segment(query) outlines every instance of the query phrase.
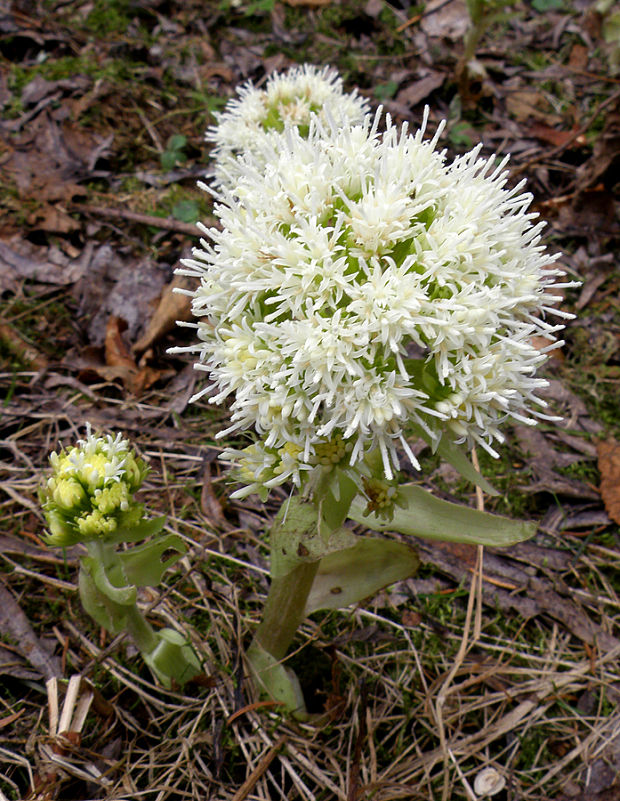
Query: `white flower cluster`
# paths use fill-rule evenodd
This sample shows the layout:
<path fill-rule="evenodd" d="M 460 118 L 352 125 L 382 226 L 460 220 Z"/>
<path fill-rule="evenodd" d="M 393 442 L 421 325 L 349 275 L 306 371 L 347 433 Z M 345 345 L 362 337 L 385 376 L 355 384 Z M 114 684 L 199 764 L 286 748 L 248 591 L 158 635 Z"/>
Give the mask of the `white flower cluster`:
<path fill-rule="evenodd" d="M 223 230 L 211 229 L 180 272 L 201 279 L 192 299 L 199 343 L 184 349 L 199 354 L 198 368 L 208 371 L 213 384 L 198 395 L 213 391 L 212 404 L 231 397 L 232 425 L 220 435 L 254 429 L 260 440 L 244 452 L 228 452 L 247 488 L 238 495 L 291 480 L 299 486 L 307 472 L 327 463 L 360 468 L 371 452 L 380 451 L 385 478 L 392 479 L 400 446 L 416 464 L 403 432 L 417 424 L 437 443 L 443 435 L 457 442 L 477 443 L 496 456 L 492 443 L 504 440 L 499 427 L 506 418 L 533 424 L 546 404 L 534 394 L 548 382 L 534 375 L 549 350 L 562 344 L 554 336 L 564 326 L 546 321 L 547 315 L 570 316 L 555 309 L 558 271 L 540 243 L 541 224 L 528 209 L 532 196 L 507 185 L 506 161 L 479 158 L 479 147 L 450 163 L 435 149 L 440 130 L 430 142 L 423 139 L 427 120 L 417 133 L 399 132 L 387 118 L 387 131 L 378 134 L 379 114 L 358 125 L 325 125 L 313 118 L 307 137 L 291 126 L 276 146 L 267 140 L 244 156 L 234 193 L 222 189 L 216 209 Z M 541 349 L 531 340 L 542 336 L 549 344 Z"/>
<path fill-rule="evenodd" d="M 104 437 L 98 437 L 92 433 L 90 424 L 87 423 L 86 439 L 77 440 L 77 445 L 68 451 L 63 451 L 59 454 L 55 452 L 50 453 L 50 463 L 54 469 L 56 478 L 62 479 L 79 477 L 81 482 L 87 484 L 94 490 L 113 482 L 119 482 L 125 472 L 130 448 L 128 441 L 119 433 L 114 437 L 109 434 Z"/>
<path fill-rule="evenodd" d="M 263 89 L 257 89 L 250 81 L 238 89 L 238 97 L 229 101 L 222 113 L 214 114 L 218 123 L 207 130 L 205 139 L 215 145 L 211 155 L 215 162 L 215 184 L 233 189 L 244 170 L 237 158 L 252 152 L 255 164 L 266 142 L 276 142 L 288 124 L 297 127 L 302 136 L 307 136 L 312 116 L 316 115 L 325 123 L 352 125 L 361 123 L 368 110 L 368 103 L 355 92 L 345 94 L 341 78 L 336 71 L 328 67 L 319 68 L 305 64 L 290 69 L 284 74 L 276 72 L 269 77 Z"/>

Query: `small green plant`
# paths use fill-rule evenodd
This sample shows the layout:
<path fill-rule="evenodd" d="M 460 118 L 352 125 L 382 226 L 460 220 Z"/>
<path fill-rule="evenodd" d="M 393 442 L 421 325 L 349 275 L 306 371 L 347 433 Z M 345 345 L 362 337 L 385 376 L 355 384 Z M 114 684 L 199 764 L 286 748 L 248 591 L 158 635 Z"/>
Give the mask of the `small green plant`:
<path fill-rule="evenodd" d="M 620 69 L 620 10 L 617 4 L 610 0 L 598 0 L 595 6 L 596 11 L 601 15 L 602 19 L 601 32 L 604 40 L 608 47 L 608 58 L 612 74 L 616 75 Z"/>
<path fill-rule="evenodd" d="M 161 165 L 164 170 L 172 170 L 177 166 L 183 164 L 188 160 L 184 150 L 187 144 L 187 137 L 182 134 L 174 134 L 168 139 L 166 149 L 160 155 L 160 159 Z"/>
<path fill-rule="evenodd" d="M 201 672 L 200 664 L 192 648 L 177 630 L 166 628 L 155 632 L 137 607 L 138 588 L 158 585 L 165 571 L 184 555 L 186 547 L 176 534 L 160 534 L 166 518 L 146 519 L 142 505 L 134 501 L 134 494 L 142 484 L 148 470 L 121 436 L 95 437 L 87 426 L 87 437 L 70 449 L 52 453 L 49 460 L 54 471 L 39 495 L 50 530 L 45 542 L 51 547 L 63 547 L 83 542 L 89 553 L 80 559 L 79 582 L 80 599 L 87 613 L 111 634 L 128 633 L 141 653 L 145 662 L 165 687 L 170 688 L 175 683 L 182 684 Z M 131 545 L 120 549 L 120 544 Z"/>
<path fill-rule="evenodd" d="M 481 39 L 493 26 L 500 22 L 505 21 L 516 15 L 515 11 L 509 9 L 514 4 L 514 0 L 466 0 L 467 9 L 470 19 L 470 25 L 464 37 L 464 51 L 457 65 L 456 73 L 460 97 L 465 103 L 470 96 L 470 86 L 472 82 L 483 79 L 486 75 L 484 68 L 475 57 Z"/>
<path fill-rule="evenodd" d="M 104 4 L 98 3 L 89 14 L 85 22 L 85 27 L 93 33 L 105 35 L 125 30 L 129 22 L 122 9 L 113 7 L 112 4 L 106 3 Z"/>
<path fill-rule="evenodd" d="M 374 91 L 374 96 L 380 101 L 384 101 L 394 97 L 398 88 L 398 83 L 392 80 L 386 83 L 375 86 Z"/>
<path fill-rule="evenodd" d="M 450 127 L 448 134 L 451 143 L 454 147 L 458 148 L 462 147 L 471 148 L 473 144 L 471 137 L 468 132 L 471 132 L 471 125 L 466 121 L 462 121 Z"/>
<path fill-rule="evenodd" d="M 176 219 L 184 222 L 191 223 L 197 222 L 200 216 L 200 210 L 198 204 L 192 200 L 181 200 L 174 205 L 172 211 L 172 216 Z"/>

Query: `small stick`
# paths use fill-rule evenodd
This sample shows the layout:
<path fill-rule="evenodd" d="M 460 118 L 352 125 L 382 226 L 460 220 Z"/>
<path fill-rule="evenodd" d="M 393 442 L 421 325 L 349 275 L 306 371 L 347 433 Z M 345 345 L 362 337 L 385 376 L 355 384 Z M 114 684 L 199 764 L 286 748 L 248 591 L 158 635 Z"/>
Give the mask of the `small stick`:
<path fill-rule="evenodd" d="M 70 678 L 61 715 L 58 725 L 58 735 L 71 731 L 71 723 L 80 688 L 81 679 L 79 675 L 74 675 Z"/>
<path fill-rule="evenodd" d="M 463 785 L 468 799 L 468 801 L 476 801 L 477 797 L 466 778 L 461 769 L 451 749 L 448 749 L 448 753 L 455 767 L 457 774 Z"/>
<path fill-rule="evenodd" d="M 594 111 L 590 116 L 587 122 L 578 129 L 562 144 L 549 151 L 545 151 L 513 169 L 511 173 L 513 177 L 519 175 L 533 165 L 542 161 L 550 159 L 559 156 L 575 142 L 579 137 L 584 135 L 604 109 L 613 104 L 620 98 L 620 91 L 617 91 L 611 95 L 597 105 Z"/>
<path fill-rule="evenodd" d="M 198 226 L 190 223 L 186 223 L 172 218 L 163 218 L 123 209 L 95 206 L 84 204 L 71 204 L 68 208 L 73 212 L 117 219 L 123 219 L 128 221 L 156 227 L 161 229 L 173 231 L 196 237 L 205 236 Z M 215 223 L 214 218 L 207 218 L 203 223 L 208 227 Z"/>
<path fill-rule="evenodd" d="M 251 791 L 259 780 L 264 774 L 276 755 L 278 751 L 285 741 L 286 737 L 282 735 L 266 754 L 261 758 L 256 767 L 242 785 L 232 798 L 231 801 L 243 801 Z"/>
<path fill-rule="evenodd" d="M 241 716 L 250 712 L 261 708 L 282 706 L 284 702 L 269 700 L 252 703 L 238 710 L 234 713 L 225 721 L 228 726 Z"/>

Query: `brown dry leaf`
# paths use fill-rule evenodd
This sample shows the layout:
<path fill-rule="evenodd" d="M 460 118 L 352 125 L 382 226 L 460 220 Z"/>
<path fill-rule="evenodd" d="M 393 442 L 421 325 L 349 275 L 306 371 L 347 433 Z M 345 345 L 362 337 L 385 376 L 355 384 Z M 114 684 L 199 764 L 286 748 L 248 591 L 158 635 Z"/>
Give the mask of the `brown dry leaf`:
<path fill-rule="evenodd" d="M 568 388 L 560 380 L 550 379 L 547 386 L 541 390 L 540 394 L 544 399 L 554 401 L 557 405 L 553 410 L 562 416 L 562 428 L 569 430 L 580 430 L 592 434 L 596 434 L 602 431 L 602 425 L 590 417 L 586 406 L 583 400 Z"/>
<path fill-rule="evenodd" d="M 505 100 L 508 113 L 519 122 L 524 122 L 531 118 L 543 121 L 549 127 L 562 121 L 558 116 L 551 113 L 551 107 L 548 102 L 541 94 L 534 90 L 528 89 L 524 89 L 508 93 Z"/>
<path fill-rule="evenodd" d="M 93 376 L 111 382 L 119 380 L 132 395 L 138 397 L 157 382 L 174 376 L 175 371 L 171 369 L 161 370 L 147 366 L 138 369 L 134 372 L 124 366 L 109 366 L 98 364 L 81 365 L 79 375 L 83 381 L 93 380 Z"/>
<path fill-rule="evenodd" d="M 212 63 L 207 63 L 198 68 L 198 73 L 202 81 L 206 82 L 214 77 L 219 77 L 228 82 L 234 82 L 234 74 L 229 66 L 222 62 L 210 62 Z"/>
<path fill-rule="evenodd" d="M 591 646 L 596 645 L 605 650 L 611 650 L 620 644 L 617 638 L 607 632 L 599 625 L 591 620 L 585 612 L 569 598 L 564 598 L 556 592 L 548 581 L 536 578 L 532 578 L 529 583 L 528 596 L 541 610 L 560 622 L 579 639 Z"/>
<path fill-rule="evenodd" d="M 91 89 L 83 95 L 76 99 L 71 99 L 66 101 L 71 109 L 71 117 L 73 121 L 77 121 L 86 111 L 104 96 L 109 94 L 114 91 L 113 85 L 106 83 L 103 78 L 99 78 Z"/>
<path fill-rule="evenodd" d="M 458 560 L 462 565 L 473 569 L 476 563 L 476 546 L 454 542 L 438 542 L 434 543 L 438 550 L 450 555 Z"/>
<path fill-rule="evenodd" d="M 127 323 L 121 318 L 111 315 L 107 325 L 104 345 L 106 365 L 92 368 L 98 375 L 108 380 L 120 379 L 128 391 L 137 397 L 159 380 L 173 376 L 176 372 L 170 369 L 160 370 L 147 366 L 138 366 L 122 338 L 122 332 L 127 329 Z"/>
<path fill-rule="evenodd" d="M 111 315 L 107 324 L 104 344 L 105 350 L 105 361 L 108 366 L 121 368 L 122 370 L 137 373 L 138 369 L 137 365 L 130 353 L 122 338 L 122 332 L 128 329 L 126 321 L 119 317 Z"/>
<path fill-rule="evenodd" d="M 27 221 L 29 226 L 34 230 L 40 230 L 57 233 L 70 233 L 80 229 L 80 223 L 71 217 L 61 208 L 57 205 L 46 204 L 29 215 Z"/>
<path fill-rule="evenodd" d="M 87 194 L 78 182 L 88 177 L 94 168 L 96 161 L 108 151 L 114 136 L 101 137 L 66 121 L 58 122 L 48 112 L 37 114 L 23 135 L 11 143 L 12 149 L 3 167 L 9 179 L 15 183 L 20 197 L 44 201 L 67 200 Z"/>
<path fill-rule="evenodd" d="M 599 288 L 606 282 L 610 275 L 610 271 L 601 271 L 593 270 L 591 275 L 586 278 L 582 285 L 580 295 L 574 307 L 579 311 L 583 310 L 594 296 Z"/>
<path fill-rule="evenodd" d="M 15 292 L 24 279 L 59 285 L 68 285 L 78 280 L 88 265 L 90 250 L 86 249 L 78 259 L 72 260 L 66 257 L 56 248 L 52 248 L 37 246 L 18 236 L 8 239 L 0 240 L 0 292 L 9 290 Z"/>
<path fill-rule="evenodd" d="M 172 378 L 176 374 L 175 370 L 170 368 L 164 369 L 159 369 L 148 366 L 145 366 L 140 368 L 131 388 L 130 389 L 136 396 L 140 395 L 151 387 L 157 382 Z"/>
<path fill-rule="evenodd" d="M 566 467 L 584 459 L 583 454 L 577 454 L 563 453 L 555 450 L 550 441 L 541 431 L 525 426 L 515 426 L 515 433 L 521 450 L 527 457 L 527 462 L 532 470 L 534 481 L 528 485 L 522 487 L 522 491 L 531 493 L 540 492 L 551 492 L 570 497 L 598 500 L 598 491 L 592 486 L 581 481 L 563 476 L 555 472 L 554 467 Z"/>
<path fill-rule="evenodd" d="M 21 93 L 21 103 L 25 107 L 36 105 L 51 94 L 55 94 L 59 96 L 63 93 L 77 93 L 85 91 L 91 85 L 91 80 L 84 75 L 75 75 L 70 78 L 51 81 L 47 80 L 40 75 L 37 75 L 25 85 Z"/>
<path fill-rule="evenodd" d="M 600 490 L 607 513 L 615 522 L 620 524 L 620 443 L 613 438 L 599 442 L 597 446 L 598 456 L 598 465 L 601 476 Z"/>
<path fill-rule="evenodd" d="M 157 308 L 144 333 L 132 347 L 133 352 L 142 352 L 175 327 L 177 321 L 186 321 L 192 319 L 190 298 L 186 295 L 175 291 L 176 289 L 189 290 L 194 284 L 185 276 L 175 276 L 173 280 L 162 292 Z"/>
<path fill-rule="evenodd" d="M 401 621 L 403 625 L 410 627 L 415 627 L 419 626 L 422 621 L 422 617 L 420 613 L 409 610 L 405 610 L 401 617 Z"/>
<path fill-rule="evenodd" d="M 396 102 L 412 108 L 423 100 L 427 98 L 429 94 L 443 85 L 446 77 L 444 73 L 433 71 L 426 76 L 399 91 L 395 98 Z"/>
<path fill-rule="evenodd" d="M 562 147 L 569 141 L 571 148 L 581 147 L 587 144 L 586 136 L 582 134 L 572 141 L 571 140 L 575 133 L 574 129 L 569 131 L 565 130 L 558 130 L 540 122 L 530 125 L 529 129 L 529 133 L 536 138 L 557 147 Z"/>
<path fill-rule="evenodd" d="M 420 24 L 422 30 L 428 37 L 440 37 L 456 41 L 461 41 L 469 26 L 469 17 L 465 0 L 431 0 L 426 6 Z"/>
<path fill-rule="evenodd" d="M 127 339 L 133 341 L 151 314 L 154 302 L 159 296 L 169 277 L 169 266 L 157 263 L 148 258 L 137 260 L 126 256 L 121 249 L 104 244 L 94 251 L 87 273 L 73 291 L 79 299 L 79 316 L 86 321 L 89 340 L 92 344 L 100 345 L 104 343 L 108 321 L 111 315 L 121 318 L 127 322 Z"/>
<path fill-rule="evenodd" d="M 489 553 L 485 549 L 483 569 L 483 602 L 489 606 L 506 610 L 514 610 L 526 618 L 545 614 L 559 621 L 578 638 L 589 645 L 596 644 L 603 649 L 610 650 L 620 644 L 617 638 L 611 635 L 588 617 L 584 610 L 569 597 L 564 597 L 555 590 L 551 581 L 530 575 L 512 564 L 509 554 Z M 416 540 L 415 545 L 423 564 L 430 563 L 459 583 L 470 582 L 472 568 L 457 555 L 444 548 L 445 543 Z M 527 593 L 522 595 L 504 588 L 511 583 Z"/>
<path fill-rule="evenodd" d="M 49 652 L 47 648 L 34 632 L 27 618 L 9 591 L 0 582 L 0 633 L 9 639 L 16 641 L 20 654 L 47 679 L 62 675 L 60 660 Z"/>
<path fill-rule="evenodd" d="M 39 680 L 41 676 L 41 672 L 28 666 L 25 660 L 17 653 L 17 649 L 4 645 L 0 645 L 0 675 L 6 675 L 21 679 L 32 680 Z M 0 720 L 0 729 L 2 727 Z"/>

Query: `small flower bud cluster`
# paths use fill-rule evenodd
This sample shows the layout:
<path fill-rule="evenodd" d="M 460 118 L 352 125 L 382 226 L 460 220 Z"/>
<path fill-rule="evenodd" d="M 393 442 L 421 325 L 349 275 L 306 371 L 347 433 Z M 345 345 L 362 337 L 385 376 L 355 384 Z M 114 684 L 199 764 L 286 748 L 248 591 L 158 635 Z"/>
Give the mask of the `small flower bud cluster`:
<path fill-rule="evenodd" d="M 398 488 L 393 480 L 389 482 L 384 478 L 362 476 L 362 483 L 365 497 L 367 501 L 367 505 L 364 511 L 364 515 L 374 514 L 378 517 L 389 521 L 393 518 L 395 505 L 406 509 L 406 505 L 399 497 Z"/>
<path fill-rule="evenodd" d="M 208 128 L 205 139 L 215 145 L 211 155 L 215 161 L 215 184 L 233 190 L 243 170 L 236 157 L 251 153 L 265 166 L 260 154 L 265 143 L 272 142 L 280 136 L 287 125 L 296 127 L 302 136 L 308 136 L 311 118 L 315 114 L 326 123 L 329 118 L 337 124 L 360 124 L 368 110 L 368 103 L 355 92 L 344 93 L 342 82 L 336 71 L 328 67 L 320 68 L 310 65 L 290 68 L 286 73 L 273 73 L 262 90 L 248 83 L 238 89 L 238 97 L 228 102 L 224 111 L 215 115 L 218 124 Z"/>
<path fill-rule="evenodd" d="M 133 501 L 133 495 L 140 487 L 146 474 L 146 467 L 135 455 L 121 435 L 101 437 L 95 437 L 88 424 L 86 439 L 78 441 L 77 446 L 50 454 L 50 462 L 53 472 L 40 494 L 49 529 L 47 544 L 53 546 L 68 546 L 81 541 L 105 539 L 120 529 L 137 525 L 142 520 L 142 506 Z"/>

